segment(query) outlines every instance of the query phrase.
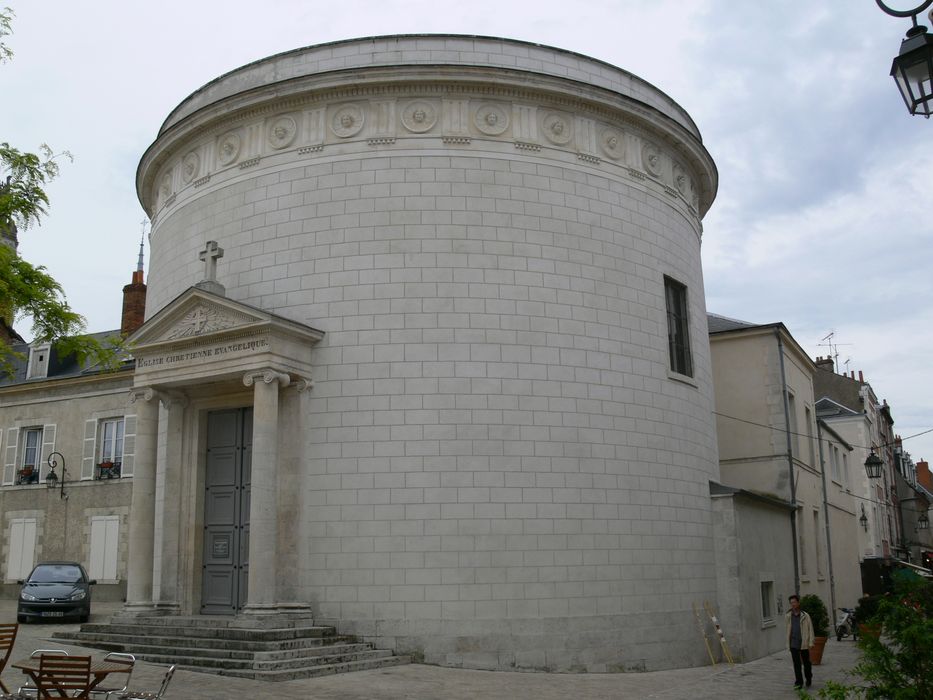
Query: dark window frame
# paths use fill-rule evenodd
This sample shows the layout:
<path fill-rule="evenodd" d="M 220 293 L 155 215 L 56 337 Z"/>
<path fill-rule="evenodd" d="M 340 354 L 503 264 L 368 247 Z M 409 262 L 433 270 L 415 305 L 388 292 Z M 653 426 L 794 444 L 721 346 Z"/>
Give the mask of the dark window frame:
<path fill-rule="evenodd" d="M 692 378 L 694 374 L 693 363 L 690 342 L 690 330 L 687 291 L 687 286 L 670 277 L 665 276 L 664 280 L 666 311 L 668 335 L 669 362 L 671 371 Z"/>

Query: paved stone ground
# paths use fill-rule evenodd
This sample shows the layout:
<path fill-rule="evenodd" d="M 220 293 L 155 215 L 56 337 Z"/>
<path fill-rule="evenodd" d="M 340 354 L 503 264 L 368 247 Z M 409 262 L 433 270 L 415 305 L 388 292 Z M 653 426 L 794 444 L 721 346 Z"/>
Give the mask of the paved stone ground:
<path fill-rule="evenodd" d="M 167 693 L 167 700 L 220 700 L 253 698 L 267 700 L 473 700 L 477 699 L 538 700 L 654 699 L 663 700 L 733 700 L 794 698 L 792 668 L 789 653 L 785 651 L 751 662 L 731 667 L 727 665 L 646 673 L 616 674 L 550 674 L 474 671 L 422 665 L 413 665 L 274 684 L 182 671 L 177 672 Z M 857 651 L 853 641 L 829 639 L 822 665 L 814 668 L 814 692 L 828 680 L 845 680 L 845 673 L 856 663 Z M 49 641 L 56 630 L 77 629 L 75 624 L 31 624 L 21 625 L 12 660 L 25 657 L 35 648 L 63 648 L 77 654 L 88 650 Z M 131 686 L 149 690 L 156 690 L 165 668 L 154 664 L 138 663 Z M 25 680 L 20 672 L 8 667 L 1 676 L 8 687 L 14 689 Z M 15 620 L 15 601 L 0 601 L 0 621 Z M 115 606 L 97 605 L 91 621 L 105 621 L 116 610 Z"/>

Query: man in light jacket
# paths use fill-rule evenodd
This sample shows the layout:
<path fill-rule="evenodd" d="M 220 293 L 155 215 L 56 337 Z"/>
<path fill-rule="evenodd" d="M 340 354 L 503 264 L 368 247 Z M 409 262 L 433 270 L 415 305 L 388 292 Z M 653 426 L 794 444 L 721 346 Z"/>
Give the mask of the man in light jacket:
<path fill-rule="evenodd" d="M 795 676 L 795 688 L 802 688 L 805 679 L 807 688 L 812 685 L 812 669 L 809 652 L 814 642 L 814 633 L 811 619 L 807 612 L 800 610 L 800 600 L 798 595 L 794 594 L 788 597 L 791 608 L 785 615 L 788 645 L 791 653 Z M 801 665 L 803 669 L 803 676 L 801 672 Z"/>

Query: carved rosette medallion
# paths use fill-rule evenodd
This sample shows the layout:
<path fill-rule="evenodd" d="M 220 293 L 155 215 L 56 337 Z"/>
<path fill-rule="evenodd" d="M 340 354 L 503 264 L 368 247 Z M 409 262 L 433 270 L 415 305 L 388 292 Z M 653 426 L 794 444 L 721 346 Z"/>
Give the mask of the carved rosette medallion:
<path fill-rule="evenodd" d="M 159 198 L 163 204 L 173 193 L 172 176 L 170 172 L 165 172 L 161 178 L 159 188 Z"/>
<path fill-rule="evenodd" d="M 624 153 L 623 137 L 621 133 L 613 129 L 604 129 L 600 136 L 600 144 L 602 149 L 606 156 L 614 160 L 617 160 L 623 157 Z"/>
<path fill-rule="evenodd" d="M 187 184 L 191 182 L 198 176 L 200 168 L 200 156 L 195 152 L 189 152 L 182 160 L 182 178 L 185 184 Z"/>
<path fill-rule="evenodd" d="M 241 146 L 241 138 L 239 134 L 235 132 L 229 132 L 220 138 L 218 146 L 218 159 L 222 165 L 228 165 L 234 162 L 237 158 L 239 154 Z"/>
<path fill-rule="evenodd" d="M 208 306 L 201 305 L 188 312 L 166 336 L 168 340 L 200 335 L 230 328 L 237 324 L 236 320 L 222 313 L 218 309 Z"/>
<path fill-rule="evenodd" d="M 674 185 L 681 195 L 688 197 L 691 189 L 689 177 L 683 167 L 678 164 L 674 164 L 673 169 L 673 177 Z"/>
<path fill-rule="evenodd" d="M 481 105 L 474 115 L 474 124 L 479 131 L 485 134 L 494 136 L 502 134 L 509 127 L 509 116 L 506 110 L 500 106 L 495 104 L 488 103 Z"/>
<path fill-rule="evenodd" d="M 402 111 L 401 119 L 405 128 L 414 133 L 423 133 L 429 131 L 437 123 L 438 112 L 435 106 L 428 102 L 420 100 L 416 100 L 407 104 Z"/>
<path fill-rule="evenodd" d="M 334 134 L 341 138 L 347 138 L 358 134 L 362 129 L 364 122 L 364 115 L 363 111 L 359 106 L 352 104 L 347 104 L 338 108 L 333 115 L 331 122 L 331 128 Z"/>
<path fill-rule="evenodd" d="M 563 145 L 569 142 L 572 137 L 571 120 L 566 114 L 551 112 L 544 117 L 542 125 L 542 131 L 546 138 L 551 142 L 558 145 Z"/>
<path fill-rule="evenodd" d="M 268 138 L 269 145 L 274 149 L 280 149 L 288 147 L 295 139 L 297 132 L 297 123 L 291 116 L 281 116 L 272 121 L 269 129 Z"/>
<path fill-rule="evenodd" d="M 642 148 L 642 162 L 645 169 L 649 174 L 655 177 L 659 177 L 661 173 L 661 157 L 659 149 L 653 144 L 649 143 L 645 143 Z"/>

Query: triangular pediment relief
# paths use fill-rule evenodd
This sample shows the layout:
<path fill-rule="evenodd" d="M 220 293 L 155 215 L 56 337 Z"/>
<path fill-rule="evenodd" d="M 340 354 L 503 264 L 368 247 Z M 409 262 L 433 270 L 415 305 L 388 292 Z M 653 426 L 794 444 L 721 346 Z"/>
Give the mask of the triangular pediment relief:
<path fill-rule="evenodd" d="M 174 300 L 152 317 L 127 340 L 128 344 L 136 355 L 148 348 L 161 347 L 189 342 L 209 342 L 214 339 L 230 335 L 238 335 L 250 331 L 257 331 L 265 327 L 289 335 L 304 336 L 314 343 L 324 334 L 308 326 L 294 322 L 245 304 L 192 287 Z"/>

